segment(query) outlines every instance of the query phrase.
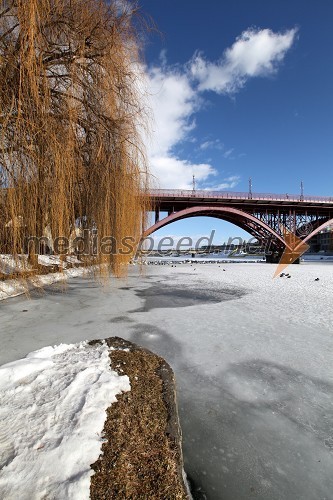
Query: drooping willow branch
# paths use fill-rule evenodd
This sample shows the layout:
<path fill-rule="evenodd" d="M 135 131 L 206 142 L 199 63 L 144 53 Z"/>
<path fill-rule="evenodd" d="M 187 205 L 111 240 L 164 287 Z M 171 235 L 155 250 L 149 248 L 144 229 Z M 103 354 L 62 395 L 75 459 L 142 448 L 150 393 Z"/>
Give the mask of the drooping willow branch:
<path fill-rule="evenodd" d="M 83 221 L 102 238 L 110 236 L 120 242 L 126 237 L 139 238 L 147 207 L 148 171 L 141 134 L 147 125 L 147 111 L 142 102 L 139 34 L 133 22 L 136 10 L 128 4 L 98 0 L 0 0 L 0 251 L 17 255 L 25 251 L 24 242 L 27 235 L 41 237 L 47 227 L 53 238 L 70 236 L 73 231 L 78 231 L 78 221 Z M 99 254 L 87 261 L 107 265 L 118 274 L 122 265 L 130 258 L 130 254 Z M 30 255 L 31 261 L 38 249 L 32 248 Z"/>

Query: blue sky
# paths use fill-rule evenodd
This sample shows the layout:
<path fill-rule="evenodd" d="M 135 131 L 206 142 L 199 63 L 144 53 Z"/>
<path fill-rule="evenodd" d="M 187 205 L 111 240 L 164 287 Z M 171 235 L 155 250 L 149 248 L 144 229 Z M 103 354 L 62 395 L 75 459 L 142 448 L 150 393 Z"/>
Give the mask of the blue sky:
<path fill-rule="evenodd" d="M 145 55 L 149 80 L 149 94 L 154 117 L 148 151 L 152 171 L 155 176 L 157 186 L 163 188 L 191 188 L 192 175 L 196 174 L 197 188 L 248 191 L 248 177 L 252 178 L 253 192 L 298 193 L 301 179 L 306 193 L 317 195 L 332 195 L 333 177 L 332 169 L 333 151 L 333 61 L 332 57 L 333 3 L 327 0 L 308 1 L 288 0 L 238 0 L 228 1 L 142 0 L 140 5 L 143 12 L 152 16 L 160 33 L 149 33 L 145 46 Z M 195 218 L 173 224 L 155 233 L 156 237 L 167 234 L 196 236 L 209 233 L 211 229 L 217 229 L 214 242 L 218 243 L 232 236 L 245 234 L 235 227 L 214 219 Z"/>

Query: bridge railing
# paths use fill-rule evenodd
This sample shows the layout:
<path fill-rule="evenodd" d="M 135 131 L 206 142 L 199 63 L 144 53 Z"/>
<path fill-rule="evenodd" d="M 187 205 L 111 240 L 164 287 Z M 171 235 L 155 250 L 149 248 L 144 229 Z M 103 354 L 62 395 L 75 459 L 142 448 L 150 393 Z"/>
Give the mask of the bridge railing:
<path fill-rule="evenodd" d="M 192 198 L 205 198 L 226 199 L 230 200 L 237 199 L 246 199 L 268 201 L 315 202 L 333 204 L 333 197 L 316 196 L 308 195 L 285 194 L 263 193 L 234 192 L 220 191 L 196 190 L 163 189 L 157 189 L 150 192 L 151 196 L 157 198 L 169 197 Z"/>

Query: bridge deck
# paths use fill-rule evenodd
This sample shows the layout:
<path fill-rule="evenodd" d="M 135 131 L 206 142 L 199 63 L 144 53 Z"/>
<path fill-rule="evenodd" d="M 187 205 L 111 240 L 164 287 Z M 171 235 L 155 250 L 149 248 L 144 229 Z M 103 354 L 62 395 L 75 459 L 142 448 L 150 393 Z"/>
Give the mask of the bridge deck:
<path fill-rule="evenodd" d="M 276 202 L 284 204 L 308 204 L 320 206 L 325 205 L 333 205 L 333 196 L 329 197 L 320 196 L 287 194 L 259 193 L 254 193 L 250 194 L 246 192 L 207 191 L 205 190 L 176 190 L 158 189 L 150 192 L 151 197 L 156 200 L 166 201 L 166 200 L 183 202 L 186 201 L 196 201 L 202 203 L 210 203 L 216 201 L 225 201 L 243 203 L 260 204 L 258 203 L 271 204 L 276 204 Z"/>
<path fill-rule="evenodd" d="M 305 242 L 326 228 L 333 225 L 333 197 L 311 196 L 280 194 L 193 190 L 154 190 L 150 194 L 155 213 L 155 224 L 147 230 L 147 234 L 178 220 L 190 217 L 205 216 L 215 217 L 233 223 L 261 241 L 274 239 L 276 248 L 286 245 L 284 233 L 284 228 L 294 234 L 298 234 Z M 169 216 L 160 218 L 161 213 L 166 212 Z"/>

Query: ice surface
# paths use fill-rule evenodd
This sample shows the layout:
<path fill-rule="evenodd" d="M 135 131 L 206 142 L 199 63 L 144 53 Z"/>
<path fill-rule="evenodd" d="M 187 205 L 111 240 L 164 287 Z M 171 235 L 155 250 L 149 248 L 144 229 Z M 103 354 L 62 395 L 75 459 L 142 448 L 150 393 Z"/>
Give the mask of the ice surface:
<path fill-rule="evenodd" d="M 46 289 L 44 294 L 33 293 L 30 300 L 20 297 L 3 301 L 0 306 L 1 340 L 0 364 L 17 359 L 34 349 L 56 344 L 117 335 L 139 343 L 165 357 L 174 369 L 176 375 L 180 416 L 184 443 L 185 469 L 196 489 L 195 497 L 222 500 L 247 500 L 253 497 L 262 500 L 333 500 L 333 314 L 332 309 L 333 267 L 331 263 L 305 263 L 287 268 L 292 278 L 273 278 L 275 264 L 232 264 L 179 264 L 175 267 L 145 266 L 143 276 L 139 276 L 136 266 L 131 267 L 131 274 L 127 280 L 112 280 L 109 287 L 100 287 L 91 281 L 80 278 L 69 280 L 66 293 L 55 285 Z"/>
<path fill-rule="evenodd" d="M 27 500 L 47 498 L 81 500 L 89 498 L 90 486 L 90 478 L 93 473 L 90 467 L 99 457 L 103 440 L 102 433 L 106 416 L 106 408 L 116 401 L 116 394 L 130 389 L 128 376 L 120 376 L 111 369 L 107 345 L 90 346 L 85 342 L 75 344 L 46 347 L 29 354 L 26 358 L 8 363 L 0 367 L 0 499 Z"/>

